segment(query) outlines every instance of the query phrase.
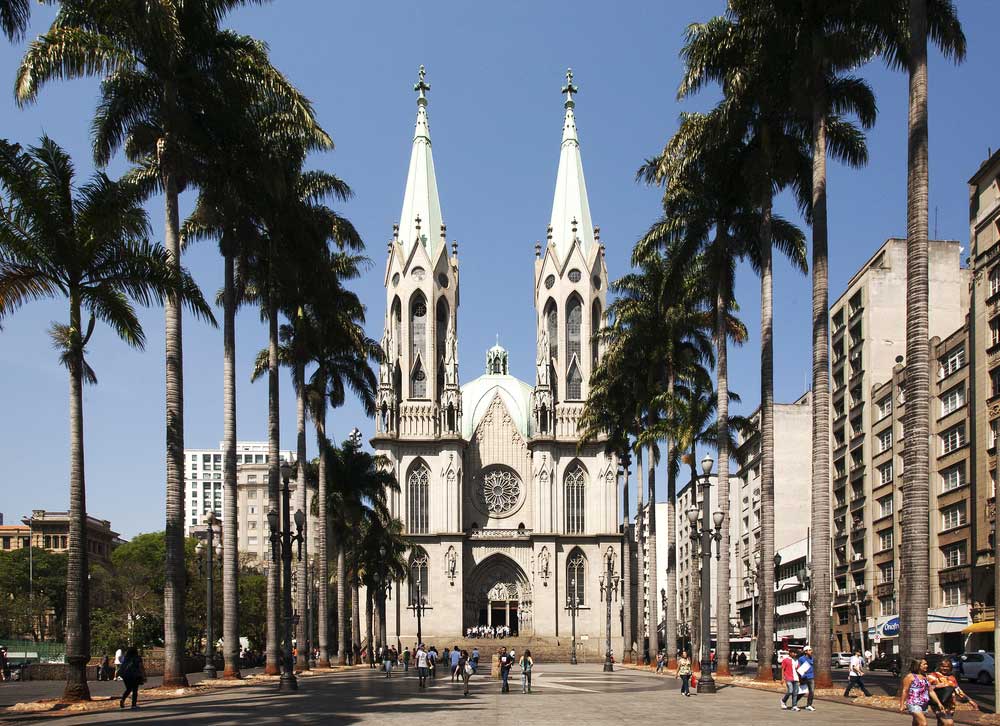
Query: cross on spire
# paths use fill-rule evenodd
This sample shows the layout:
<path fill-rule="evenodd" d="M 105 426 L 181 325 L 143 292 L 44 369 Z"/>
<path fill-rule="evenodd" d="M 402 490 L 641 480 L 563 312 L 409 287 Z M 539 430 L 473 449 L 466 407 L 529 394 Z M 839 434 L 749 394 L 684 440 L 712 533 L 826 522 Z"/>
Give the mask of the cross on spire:
<path fill-rule="evenodd" d="M 573 73 L 571 68 L 568 68 L 566 72 L 566 85 L 561 89 L 561 93 L 565 95 L 566 97 L 565 107 L 569 108 L 574 107 L 573 94 L 578 93 L 578 88 L 573 83 Z"/>
<path fill-rule="evenodd" d="M 425 82 L 425 77 L 426 73 L 424 65 L 420 65 L 418 72 L 418 82 L 414 86 L 414 91 L 418 92 L 418 103 L 422 101 L 426 104 L 426 92 L 430 90 L 431 86 Z"/>

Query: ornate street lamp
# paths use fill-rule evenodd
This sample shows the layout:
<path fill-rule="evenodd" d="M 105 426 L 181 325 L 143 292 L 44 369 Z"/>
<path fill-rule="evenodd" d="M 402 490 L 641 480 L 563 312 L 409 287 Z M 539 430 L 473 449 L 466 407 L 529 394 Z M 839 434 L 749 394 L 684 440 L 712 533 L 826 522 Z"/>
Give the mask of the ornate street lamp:
<path fill-rule="evenodd" d="M 300 510 L 295 511 L 294 518 L 297 532 L 293 535 L 291 531 L 290 500 L 289 480 L 292 474 L 292 468 L 287 461 L 281 461 L 280 472 L 283 485 L 281 490 L 282 500 L 282 509 L 279 528 L 279 514 L 272 509 L 267 514 L 272 550 L 272 561 L 276 567 L 280 559 L 282 567 L 281 576 L 282 594 L 284 614 L 284 649 L 282 671 L 279 683 L 279 691 L 297 690 L 297 680 L 294 674 L 292 647 L 292 629 L 293 619 L 291 586 L 292 574 L 292 544 L 298 544 L 298 559 L 302 556 L 304 513 Z"/>
<path fill-rule="evenodd" d="M 199 542 L 196 546 L 196 552 L 199 558 L 204 551 L 205 556 L 204 563 L 199 560 L 199 564 L 206 576 L 206 636 L 205 663 L 203 670 L 205 678 L 214 679 L 218 676 L 214 662 L 214 642 L 213 613 L 214 591 L 214 558 L 220 554 L 214 544 L 214 537 L 216 533 L 221 534 L 221 522 L 211 510 L 204 519 L 207 526 L 207 545 L 203 542 Z"/>
<path fill-rule="evenodd" d="M 702 564 L 701 575 L 701 642 L 701 661 L 702 677 L 698 680 L 697 693 L 716 693 L 716 685 L 712 675 L 711 648 L 710 636 L 711 630 L 711 566 L 712 542 L 716 543 L 716 559 L 720 557 L 721 529 L 725 519 L 724 513 L 720 511 L 710 512 L 710 475 L 715 461 L 707 454 L 702 461 L 702 488 L 703 498 L 701 510 L 694 503 L 686 512 L 691 528 L 691 540 L 696 543 L 700 540 Z M 701 520 L 699 529 L 699 515 Z"/>
<path fill-rule="evenodd" d="M 571 612 L 572 633 L 571 654 L 570 663 L 574 665 L 578 663 L 577 659 L 576 638 L 576 618 L 577 612 L 581 604 L 581 600 L 579 596 L 576 573 L 569 579 L 570 590 L 567 594 L 567 607 Z M 578 555 L 570 562 L 570 569 L 575 573 L 583 569 L 577 566 L 582 564 L 582 555 Z"/>
<path fill-rule="evenodd" d="M 599 579 L 602 597 L 606 601 L 607 613 L 606 653 L 603 672 L 614 672 L 611 654 L 611 614 L 612 600 L 616 598 L 620 577 L 615 571 L 614 563 L 615 557 L 613 547 L 609 546 L 605 555 L 605 572 L 601 574 Z"/>

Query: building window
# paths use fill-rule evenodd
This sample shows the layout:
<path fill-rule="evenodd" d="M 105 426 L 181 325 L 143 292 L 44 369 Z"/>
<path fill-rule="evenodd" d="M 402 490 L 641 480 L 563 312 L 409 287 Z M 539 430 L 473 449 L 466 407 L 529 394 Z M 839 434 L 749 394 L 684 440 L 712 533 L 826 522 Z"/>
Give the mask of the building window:
<path fill-rule="evenodd" d="M 1000 265 L 996 265 L 988 272 L 988 296 L 992 297 L 1000 293 Z"/>
<path fill-rule="evenodd" d="M 256 536 L 250 536 L 247 538 L 247 542 L 249 546 L 254 546 L 258 544 L 258 537 Z"/>
<path fill-rule="evenodd" d="M 966 561 L 965 550 L 965 542 L 958 542 L 942 548 L 942 552 L 944 559 L 944 566 L 948 568 L 964 565 Z"/>
<path fill-rule="evenodd" d="M 966 402 L 964 385 L 960 385 L 951 389 L 941 396 L 941 416 L 947 415 L 964 406 Z"/>
<path fill-rule="evenodd" d="M 1000 345 L 1000 317 L 994 317 L 989 321 L 988 346 L 991 348 Z"/>
<path fill-rule="evenodd" d="M 412 373 L 412 389 L 411 394 L 413 398 L 426 398 L 427 392 L 426 373 L 418 360 Z"/>
<path fill-rule="evenodd" d="M 890 427 L 885 430 L 878 435 L 879 454 L 892 448 L 892 428 Z"/>
<path fill-rule="evenodd" d="M 942 484 L 942 488 L 943 492 L 951 491 L 960 487 L 966 483 L 965 476 L 965 469 L 964 464 L 957 464 L 946 469 L 941 472 Z"/>
<path fill-rule="evenodd" d="M 407 493 L 408 531 L 412 534 L 426 534 L 429 530 L 429 484 L 430 472 L 425 463 L 419 462 L 411 471 L 408 478 Z"/>
<path fill-rule="evenodd" d="M 879 598 L 879 602 L 880 616 L 888 616 L 895 615 L 897 610 L 896 603 L 896 599 L 894 595 Z"/>
<path fill-rule="evenodd" d="M 409 573 L 409 607 L 415 607 L 418 603 L 423 606 L 427 605 L 429 588 L 428 567 L 428 562 L 426 556 L 421 555 L 413 558 L 410 564 Z"/>
<path fill-rule="evenodd" d="M 1000 368 L 995 368 L 990 373 L 991 391 L 990 396 L 991 398 L 1000 396 Z"/>
<path fill-rule="evenodd" d="M 965 502 L 961 502 L 941 510 L 942 520 L 942 530 L 948 530 L 964 525 L 966 521 L 966 511 Z"/>
<path fill-rule="evenodd" d="M 940 435 L 942 450 L 942 454 L 947 454 L 958 449 L 965 444 L 965 423 L 950 428 Z"/>
<path fill-rule="evenodd" d="M 893 546 L 893 529 L 888 529 L 878 533 L 879 539 L 880 551 L 890 550 Z"/>
<path fill-rule="evenodd" d="M 567 400 L 581 400 L 582 396 L 582 376 L 575 360 L 571 365 L 567 380 Z"/>
<path fill-rule="evenodd" d="M 995 449 L 997 441 L 998 427 L 1000 420 L 995 419 L 990 421 L 989 436 L 989 443 L 988 448 L 991 450 Z"/>
<path fill-rule="evenodd" d="M 582 465 L 578 464 L 566 475 L 565 485 L 566 533 L 584 533 L 585 521 L 584 517 L 585 511 L 585 473 Z"/>
<path fill-rule="evenodd" d="M 571 605 L 574 601 L 578 607 L 586 604 L 585 595 L 585 567 L 586 561 L 584 555 L 578 549 L 574 549 L 570 557 L 567 562 L 567 604 Z"/>
<path fill-rule="evenodd" d="M 945 606 L 954 606 L 963 604 L 963 590 L 961 584 L 953 584 L 951 585 L 947 585 L 942 588 L 942 604 Z"/>
<path fill-rule="evenodd" d="M 257 522 L 255 521 L 249 521 L 248 524 L 248 529 L 253 530 L 257 529 Z"/>
<path fill-rule="evenodd" d="M 876 404 L 878 419 L 876 420 L 881 420 L 892 414 L 892 400 L 891 395 L 883 398 Z"/>
<path fill-rule="evenodd" d="M 894 499 L 892 495 L 889 495 L 878 500 L 880 515 L 882 517 L 890 516 L 894 510 Z"/>
<path fill-rule="evenodd" d="M 892 460 L 878 467 L 879 481 L 879 485 L 885 485 L 891 483 L 893 476 L 893 465 Z"/>
<path fill-rule="evenodd" d="M 894 564 L 890 562 L 880 566 L 879 572 L 880 583 L 890 583 L 894 581 Z"/>
<path fill-rule="evenodd" d="M 960 345 L 951 351 L 943 358 L 939 362 L 941 367 L 939 373 L 939 377 L 943 378 L 953 373 L 965 365 L 965 349 L 964 345 Z"/>

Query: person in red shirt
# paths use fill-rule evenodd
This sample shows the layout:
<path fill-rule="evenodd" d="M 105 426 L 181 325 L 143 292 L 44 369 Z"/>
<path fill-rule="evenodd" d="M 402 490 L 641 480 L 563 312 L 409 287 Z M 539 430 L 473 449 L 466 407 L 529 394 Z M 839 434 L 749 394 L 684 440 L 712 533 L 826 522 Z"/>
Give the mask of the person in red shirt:
<path fill-rule="evenodd" d="M 953 666 L 950 658 L 946 656 L 941 661 L 936 671 L 928 675 L 928 681 L 941 703 L 943 708 L 936 711 L 938 726 L 954 726 L 953 718 L 957 702 L 969 703 L 974 710 L 979 710 L 978 704 L 974 701 L 959 687 L 957 679 L 953 672 Z"/>
<path fill-rule="evenodd" d="M 790 651 L 784 655 L 780 661 L 781 675 L 786 688 L 786 693 L 781 697 L 780 705 L 782 709 L 788 709 L 787 700 L 791 700 L 791 710 L 795 711 L 799 710 L 796 704 L 798 697 L 798 688 L 799 684 L 794 653 Z"/>

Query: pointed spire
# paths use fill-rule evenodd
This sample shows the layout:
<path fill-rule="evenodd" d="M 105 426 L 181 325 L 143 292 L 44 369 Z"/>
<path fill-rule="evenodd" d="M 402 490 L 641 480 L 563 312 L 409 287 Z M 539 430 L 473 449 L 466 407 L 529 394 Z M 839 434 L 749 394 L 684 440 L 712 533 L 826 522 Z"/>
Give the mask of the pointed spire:
<path fill-rule="evenodd" d="M 579 239 L 582 248 L 586 254 L 594 243 L 593 228 L 583 170 L 574 111 L 575 107 L 574 94 L 578 93 L 578 89 L 573 83 L 572 69 L 566 71 L 566 84 L 560 92 L 567 97 L 564 103 L 565 113 L 558 171 L 550 224 L 552 242 L 561 261 L 569 254 L 575 239 Z"/>
<path fill-rule="evenodd" d="M 427 96 L 430 86 L 425 80 L 426 72 L 421 64 L 418 73 L 418 82 L 413 86 L 417 95 L 417 116 L 399 226 L 399 238 L 405 256 L 409 255 L 414 245 L 420 243 L 424 245 L 432 258 L 443 242 L 433 231 L 441 229 L 443 225 L 433 160 L 427 112 L 428 101 Z M 421 230 L 431 230 L 430 236 Z"/>

